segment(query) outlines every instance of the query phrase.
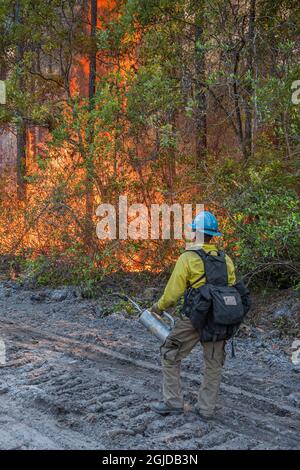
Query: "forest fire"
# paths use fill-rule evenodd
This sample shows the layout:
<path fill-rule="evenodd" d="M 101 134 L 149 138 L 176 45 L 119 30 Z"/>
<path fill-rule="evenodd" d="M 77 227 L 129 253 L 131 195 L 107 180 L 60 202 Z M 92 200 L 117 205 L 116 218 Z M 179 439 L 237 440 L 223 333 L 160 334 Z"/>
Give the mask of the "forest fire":
<path fill-rule="evenodd" d="M 130 204 L 139 203 L 150 209 L 153 204 L 180 205 L 202 203 L 218 215 L 225 233 L 223 245 L 246 265 L 241 252 L 244 246 L 253 245 L 253 233 L 257 233 L 256 239 L 267 240 L 260 208 L 253 207 L 252 195 L 247 196 L 246 181 L 250 182 L 250 193 L 258 194 L 256 173 L 269 174 L 275 181 L 277 173 L 290 171 L 287 167 L 281 168 L 280 158 L 270 165 L 260 152 L 269 144 L 258 140 L 260 129 L 265 128 L 265 136 L 271 135 L 273 127 L 267 123 L 258 125 L 257 94 L 247 81 L 231 82 L 229 66 L 243 77 L 254 74 L 249 58 L 253 53 L 253 38 L 237 63 L 229 52 L 225 54 L 224 63 L 217 46 L 203 56 L 194 49 L 195 41 L 201 41 L 201 32 L 193 22 L 195 11 L 181 11 L 178 4 L 178 18 L 173 18 L 168 9 L 155 13 L 161 18 L 157 24 L 139 12 L 131 10 L 129 4 L 92 0 L 84 3 L 76 1 L 65 10 L 56 9 L 45 14 L 53 15 L 53 21 L 38 45 L 24 32 L 24 43 L 32 56 L 24 56 L 22 73 L 12 69 L 8 75 L 8 95 L 3 117 L 3 130 L 0 137 L 1 207 L 1 228 L 0 251 L 8 255 L 36 259 L 41 255 L 59 257 L 76 264 L 79 252 L 91 268 L 105 271 L 118 269 L 118 262 L 126 270 L 160 269 L 167 265 L 184 245 L 183 240 L 153 240 L 99 240 L 96 230 L 99 219 L 95 212 L 100 203 L 116 206 L 120 195 L 126 195 Z M 256 247 L 257 258 L 253 265 L 254 270 L 260 257 L 273 258 L 271 242 L 269 248 Z M 286 208 L 296 203 L 294 197 L 277 195 L 267 203 L 276 205 L 276 198 L 286 201 Z M 290 153 L 291 139 L 286 130 L 282 144 Z M 216 16 L 217 33 L 222 43 L 224 27 Z M 24 95 L 16 99 L 13 82 L 18 89 L 23 83 Z M 253 14 L 250 8 L 247 26 L 252 32 Z M 22 62 L 23 48 L 16 41 L 15 48 Z M 236 33 L 227 25 L 227 35 L 236 41 Z M 177 21 L 181 14 L 192 21 L 183 24 Z M 63 40 L 59 51 L 56 40 L 58 31 Z M 263 81 L 267 81 L 267 72 L 262 68 L 260 72 Z M 276 241 L 277 255 L 283 247 L 282 242 Z M 256 160 L 251 157 L 256 140 Z M 245 3 L 239 12 L 244 15 L 247 8 Z M 266 193 L 262 194 L 260 203 L 265 204 Z M 32 12 L 32 29 L 37 20 Z M 213 83 L 217 74 L 221 83 Z M 275 141 L 280 145 L 279 130 Z M 112 255 L 119 261 L 111 264 Z M 253 141 L 249 143 L 249 131 Z"/>

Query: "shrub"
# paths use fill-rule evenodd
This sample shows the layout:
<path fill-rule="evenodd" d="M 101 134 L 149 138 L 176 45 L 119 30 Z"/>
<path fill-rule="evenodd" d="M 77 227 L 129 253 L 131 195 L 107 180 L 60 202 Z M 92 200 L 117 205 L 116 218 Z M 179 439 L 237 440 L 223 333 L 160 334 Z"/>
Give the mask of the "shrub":
<path fill-rule="evenodd" d="M 249 281 L 254 281 L 259 284 L 266 282 L 277 287 L 286 287 L 298 285 L 300 277 L 300 223 L 299 200 L 296 190 L 296 183 L 286 169 L 281 173 L 282 163 L 273 159 L 271 164 L 266 160 L 261 163 L 250 164 L 246 169 L 231 160 L 224 163 L 215 176 L 219 190 L 217 200 L 218 210 L 223 216 L 223 223 L 224 241 L 226 248 L 235 258 L 236 265 L 242 275 L 247 275 Z"/>

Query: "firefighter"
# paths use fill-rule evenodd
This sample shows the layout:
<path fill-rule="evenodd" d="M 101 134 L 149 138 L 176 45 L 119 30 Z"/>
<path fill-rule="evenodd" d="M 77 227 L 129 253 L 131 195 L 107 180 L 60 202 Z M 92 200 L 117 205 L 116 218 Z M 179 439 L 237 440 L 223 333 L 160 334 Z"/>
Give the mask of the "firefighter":
<path fill-rule="evenodd" d="M 189 251 L 185 251 L 178 259 L 162 296 L 151 308 L 152 312 L 160 315 L 165 310 L 174 305 L 184 293 L 188 286 L 192 285 L 196 288 L 205 283 L 204 263 L 199 256 L 191 251 L 201 248 L 206 252 L 211 252 L 212 255 L 217 255 L 217 248 L 212 239 L 221 235 L 216 217 L 208 211 L 201 211 L 194 219 L 191 225 L 192 231 L 196 233 L 195 241 L 189 247 Z M 183 399 L 180 376 L 181 360 L 186 357 L 200 340 L 199 332 L 193 326 L 189 318 L 181 314 L 174 327 L 161 348 L 161 355 L 163 378 L 163 401 L 152 404 L 152 410 L 162 415 L 179 414 L 183 412 Z M 220 385 L 223 367 L 225 360 L 225 341 L 202 342 L 204 362 L 204 377 L 199 391 L 197 404 L 195 410 L 202 418 L 207 419 L 211 418 L 214 412 Z M 236 281 L 235 270 L 232 260 L 226 254 L 226 262 L 228 278 L 228 285 L 234 285 Z M 197 241 L 201 238 L 202 242 Z"/>

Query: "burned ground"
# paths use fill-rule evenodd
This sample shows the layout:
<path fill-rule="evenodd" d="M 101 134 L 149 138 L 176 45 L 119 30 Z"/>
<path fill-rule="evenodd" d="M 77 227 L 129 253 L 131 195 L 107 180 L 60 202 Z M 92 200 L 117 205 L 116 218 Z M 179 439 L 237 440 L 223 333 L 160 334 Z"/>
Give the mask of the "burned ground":
<path fill-rule="evenodd" d="M 139 323 L 136 317 L 117 304 L 110 311 L 111 298 L 105 294 L 95 300 L 83 299 L 74 288 L 55 289 L 41 288 L 33 290 L 10 281 L 0 283 L 0 337 L 6 348 L 6 361 L 0 367 L 0 449 L 299 449 L 300 413 L 300 366 L 291 362 L 291 348 L 293 337 L 283 336 L 265 320 L 260 324 L 258 319 L 236 338 L 236 358 L 230 358 L 230 343 L 216 417 L 213 421 L 205 422 L 192 412 L 201 380 L 202 362 L 201 348 L 197 347 L 183 363 L 183 379 L 186 407 L 184 415 L 162 418 L 151 412 L 150 403 L 160 397 L 161 374 L 158 343 Z M 279 310 L 278 317 L 285 316 Z"/>

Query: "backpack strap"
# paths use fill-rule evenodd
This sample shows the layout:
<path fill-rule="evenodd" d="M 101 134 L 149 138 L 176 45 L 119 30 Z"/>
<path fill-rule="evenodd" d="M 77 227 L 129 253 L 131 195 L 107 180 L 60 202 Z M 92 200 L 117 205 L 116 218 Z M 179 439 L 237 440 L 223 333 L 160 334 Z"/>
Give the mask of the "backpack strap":
<path fill-rule="evenodd" d="M 188 252 L 192 252 L 197 254 L 202 259 L 206 258 L 207 254 L 211 253 L 209 252 L 206 253 L 202 248 L 198 249 L 188 249 L 184 251 Z"/>
<path fill-rule="evenodd" d="M 217 255 L 220 256 L 225 257 L 225 252 L 222 250 L 211 250 L 206 252 L 204 249 L 201 248 L 196 250 L 191 249 L 185 250 L 192 252 L 197 253 L 198 256 L 204 261 L 207 257 L 211 255 L 212 252 L 217 252 Z"/>
<path fill-rule="evenodd" d="M 204 274 L 191 284 L 190 285 L 189 287 L 191 288 L 192 286 L 196 284 L 205 277 L 205 273 L 202 273 Z"/>
<path fill-rule="evenodd" d="M 205 270 L 205 264 L 203 258 L 205 255 L 206 257 L 206 253 L 203 249 L 195 250 L 191 249 L 189 250 L 185 250 L 187 251 L 196 253 L 202 259 L 204 267 L 204 272 Z M 189 289 L 190 288 L 204 278 L 205 278 L 205 271 L 198 279 L 191 284 L 189 285 Z"/>

